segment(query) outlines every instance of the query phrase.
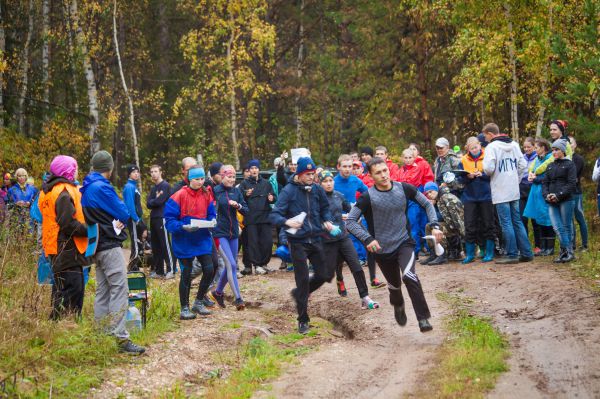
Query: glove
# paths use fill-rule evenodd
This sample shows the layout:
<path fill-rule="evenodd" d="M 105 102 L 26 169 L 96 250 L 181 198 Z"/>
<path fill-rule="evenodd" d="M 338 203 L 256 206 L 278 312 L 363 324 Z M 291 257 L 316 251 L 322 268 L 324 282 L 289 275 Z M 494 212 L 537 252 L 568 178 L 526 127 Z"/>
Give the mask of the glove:
<path fill-rule="evenodd" d="M 331 236 L 336 237 L 342 233 L 342 232 L 339 226 L 333 225 L 333 228 L 329 233 Z"/>
<path fill-rule="evenodd" d="M 195 232 L 199 230 L 199 227 L 197 226 L 187 225 L 183 225 L 182 227 L 184 231 L 188 232 L 190 233 Z"/>

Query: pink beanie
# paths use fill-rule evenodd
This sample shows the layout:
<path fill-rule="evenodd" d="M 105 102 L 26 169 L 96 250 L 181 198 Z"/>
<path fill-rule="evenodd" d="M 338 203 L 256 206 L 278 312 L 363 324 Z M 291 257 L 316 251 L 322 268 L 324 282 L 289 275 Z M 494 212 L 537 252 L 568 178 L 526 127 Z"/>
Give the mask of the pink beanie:
<path fill-rule="evenodd" d="M 76 178 L 75 174 L 77 170 L 78 165 L 76 160 L 70 156 L 62 155 L 57 155 L 52 161 L 50 165 L 50 171 L 52 175 L 65 178 L 72 181 Z"/>

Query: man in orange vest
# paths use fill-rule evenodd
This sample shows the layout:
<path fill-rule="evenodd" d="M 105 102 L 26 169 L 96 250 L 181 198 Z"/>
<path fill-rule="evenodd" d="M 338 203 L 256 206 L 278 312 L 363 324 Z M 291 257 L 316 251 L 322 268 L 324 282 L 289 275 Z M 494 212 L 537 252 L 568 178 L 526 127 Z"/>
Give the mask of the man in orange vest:
<path fill-rule="evenodd" d="M 49 257 L 54 276 L 54 284 L 52 288 L 52 308 L 51 318 L 56 320 L 69 313 L 80 316 L 84 297 L 84 282 L 82 266 L 86 264 L 85 252 L 87 247 L 87 230 L 81 204 L 81 195 L 75 182 L 78 170 L 77 160 L 69 156 L 59 155 L 52 160 L 50 167 L 51 174 L 40 195 L 38 203 L 42 216 L 42 243 L 45 254 Z"/>

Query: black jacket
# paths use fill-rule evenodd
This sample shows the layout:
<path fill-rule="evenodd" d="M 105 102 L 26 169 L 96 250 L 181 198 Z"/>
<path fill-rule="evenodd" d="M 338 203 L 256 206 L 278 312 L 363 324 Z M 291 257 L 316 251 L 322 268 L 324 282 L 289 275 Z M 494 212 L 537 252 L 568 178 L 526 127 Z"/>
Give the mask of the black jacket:
<path fill-rule="evenodd" d="M 584 160 L 582 156 L 577 153 L 574 153 L 572 157 L 573 163 L 575 164 L 576 170 L 576 176 L 577 180 L 576 185 L 576 189 L 575 194 L 582 194 L 581 179 L 583 174 L 584 168 Z"/>
<path fill-rule="evenodd" d="M 249 177 L 240 183 L 239 188 L 243 195 L 249 209 L 248 213 L 244 217 L 244 225 L 261 224 L 270 223 L 269 218 L 271 210 L 270 204 L 275 201 L 275 195 L 271 184 L 266 180 L 259 176 L 257 180 L 252 177 Z M 273 201 L 269 201 L 268 196 L 270 193 L 273 197 Z M 247 196 L 247 190 L 253 189 L 251 194 Z"/>
<path fill-rule="evenodd" d="M 171 195 L 171 187 L 167 181 L 163 180 L 162 182 L 153 186 L 147 198 L 146 207 L 150 209 L 150 218 L 163 218 L 164 205 Z M 160 192 L 163 192 L 158 196 L 156 194 Z"/>
<path fill-rule="evenodd" d="M 547 195 L 551 193 L 555 194 L 557 197 L 559 202 L 570 200 L 572 195 L 576 193 L 576 187 L 577 177 L 575 164 L 570 160 L 566 158 L 561 159 L 556 159 L 548 166 L 542 185 L 542 190 L 543 198 L 546 199 Z"/>
<path fill-rule="evenodd" d="M 87 226 L 73 217 L 75 213 L 75 208 L 73 200 L 67 191 L 64 190 L 58 197 L 55 204 L 56 216 L 56 221 L 59 226 L 59 230 L 57 244 L 58 254 L 50 256 L 50 262 L 52 266 L 53 272 L 60 272 L 73 267 L 86 265 L 88 263 L 84 255 L 79 252 L 75 245 L 73 237 L 87 237 Z M 65 183 L 75 185 L 73 182 L 61 177 L 52 176 L 46 183 L 43 188 L 46 194 L 50 192 L 56 184 Z"/>
<path fill-rule="evenodd" d="M 334 242 L 342 239 L 346 237 L 347 233 L 345 226 L 345 223 L 343 219 L 342 214 L 350 212 L 351 206 L 349 202 L 345 198 L 343 194 L 337 191 L 333 191 L 331 192 L 326 192 L 326 196 L 329 204 L 329 208 L 332 218 L 331 222 L 335 225 L 339 226 L 343 233 L 335 237 L 334 237 L 329 234 L 325 234 L 324 242 Z"/>

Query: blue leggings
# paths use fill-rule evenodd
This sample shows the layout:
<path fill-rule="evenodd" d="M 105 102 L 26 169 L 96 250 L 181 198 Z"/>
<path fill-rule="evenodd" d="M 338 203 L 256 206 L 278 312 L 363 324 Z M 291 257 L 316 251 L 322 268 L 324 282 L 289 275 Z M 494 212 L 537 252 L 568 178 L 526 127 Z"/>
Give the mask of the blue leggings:
<path fill-rule="evenodd" d="M 237 264 L 238 242 L 238 238 L 229 239 L 221 237 L 223 238 L 218 238 L 219 242 L 219 252 L 223 259 L 225 265 L 225 269 L 221 274 L 216 289 L 217 294 L 222 294 L 226 284 L 228 281 L 236 299 L 241 299 L 241 295 L 237 275 Z"/>

